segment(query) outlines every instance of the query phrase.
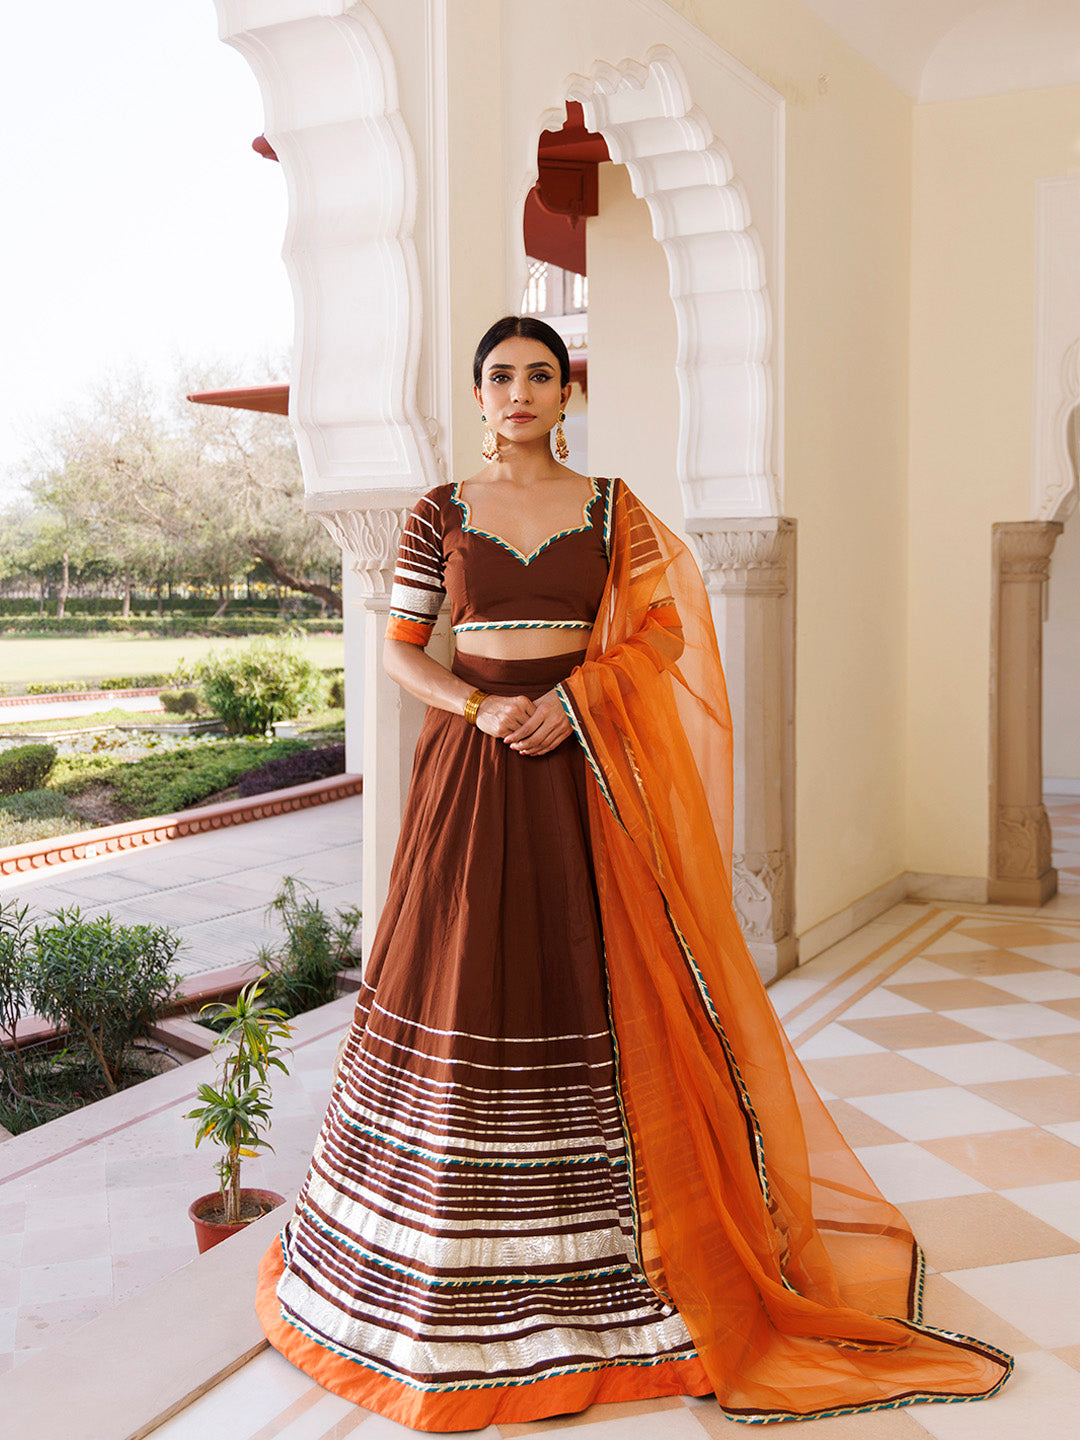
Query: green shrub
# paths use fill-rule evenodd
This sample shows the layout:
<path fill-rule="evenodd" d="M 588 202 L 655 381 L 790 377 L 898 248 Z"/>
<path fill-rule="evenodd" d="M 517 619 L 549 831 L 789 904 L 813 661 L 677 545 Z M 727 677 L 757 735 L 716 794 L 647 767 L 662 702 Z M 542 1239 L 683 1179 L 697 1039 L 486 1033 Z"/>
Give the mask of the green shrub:
<path fill-rule="evenodd" d="M 143 925 L 125 926 L 116 923 L 109 914 L 87 919 L 74 907 L 54 913 L 52 925 L 35 926 L 28 989 L 29 1003 L 48 1020 L 84 1042 L 95 1059 L 109 1093 L 117 1091 L 125 1052 L 175 996 L 178 982 L 170 969 L 182 941 L 167 928 Z"/>
<path fill-rule="evenodd" d="M 103 691 L 148 688 L 156 688 L 181 678 L 175 676 L 163 674 L 107 677 L 98 681 L 83 680 L 58 682 L 37 682 L 26 685 L 27 694 L 36 695 L 50 695 L 99 690 Z"/>
<path fill-rule="evenodd" d="M 50 789 L 67 796 L 78 796 L 95 785 L 108 780 L 122 762 L 107 754 L 64 753 L 59 756 L 50 777 Z"/>
<path fill-rule="evenodd" d="M 298 891 L 310 891 L 308 887 L 293 877 L 286 876 L 278 893 L 267 909 L 267 918 L 277 914 L 286 933 L 277 948 L 261 947 L 255 959 L 264 968 L 264 1002 L 291 1017 L 335 999 L 337 972 L 359 957 L 354 948 L 354 938 L 361 919 L 360 908 L 350 906 L 338 911 L 333 918 L 323 911 L 318 900 L 298 896 Z"/>
<path fill-rule="evenodd" d="M 62 817 L 35 819 L 21 819 L 11 816 L 6 810 L 0 809 L 0 848 L 22 845 L 66 835 L 85 828 L 85 822 Z"/>
<path fill-rule="evenodd" d="M 167 689 L 160 691 L 159 696 L 160 701 L 165 711 L 171 714 L 194 714 L 198 709 L 198 697 L 197 692 L 191 689 L 175 690 Z"/>
<path fill-rule="evenodd" d="M 328 683 L 326 703 L 330 708 L 337 709 L 345 708 L 345 679 L 343 670 L 325 672 L 328 676 Z"/>
<path fill-rule="evenodd" d="M 55 746 L 44 744 L 28 744 L 0 752 L 0 794 L 10 794 L 39 788 L 53 767 L 57 754 Z"/>
<path fill-rule="evenodd" d="M 86 823 L 71 807 L 66 797 L 52 789 L 35 790 L 0 796 L 0 847 L 19 845 L 67 834 L 86 828 Z"/>
<path fill-rule="evenodd" d="M 0 811 L 20 820 L 49 819 L 62 816 L 66 818 L 70 815 L 70 808 L 65 796 L 52 789 L 35 789 L 0 796 Z"/>
<path fill-rule="evenodd" d="M 28 907 L 17 902 L 0 900 L 0 1026 L 12 1039 L 11 1049 L 0 1044 L 0 1072 L 18 1094 L 25 1093 L 26 1085 L 25 1069 L 17 1035 L 17 1023 L 28 1007 L 30 976 L 30 941 L 31 937 Z"/>
<path fill-rule="evenodd" d="M 255 641 L 245 649 L 224 654 L 211 653 L 195 667 L 205 700 L 232 733 L 254 735 L 266 733 L 275 721 L 294 718 L 304 710 L 314 708 L 322 702 L 325 682 L 319 668 L 289 639 Z"/>
<path fill-rule="evenodd" d="M 172 683 L 176 677 L 166 674 L 159 673 L 148 675 L 107 677 L 97 682 L 96 688 L 104 691 L 147 688 L 154 688 Z"/>
<path fill-rule="evenodd" d="M 50 790 L 35 790 L 0 796 L 0 846 L 13 846 L 67 834 L 86 828 L 86 824 L 71 807 L 65 795 Z"/>
<path fill-rule="evenodd" d="M 78 796 L 94 786 L 106 783 L 130 818 L 143 818 L 180 811 L 234 785 L 241 775 L 274 758 L 309 748 L 308 743 L 300 740 L 248 741 L 202 741 L 195 745 L 159 752 L 135 761 L 123 761 L 107 756 L 61 756 L 57 768 L 60 774 L 52 787 L 69 796 Z"/>

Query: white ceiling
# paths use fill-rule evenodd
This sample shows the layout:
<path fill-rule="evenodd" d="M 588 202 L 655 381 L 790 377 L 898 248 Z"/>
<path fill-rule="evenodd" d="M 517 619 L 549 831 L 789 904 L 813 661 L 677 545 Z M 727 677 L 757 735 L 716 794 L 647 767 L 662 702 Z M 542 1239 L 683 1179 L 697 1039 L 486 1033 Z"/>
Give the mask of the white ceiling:
<path fill-rule="evenodd" d="M 975 97 L 1041 87 L 1080 83 L 1080 0 L 804 0 L 808 7 L 853 48 L 914 99 L 921 102 Z"/>

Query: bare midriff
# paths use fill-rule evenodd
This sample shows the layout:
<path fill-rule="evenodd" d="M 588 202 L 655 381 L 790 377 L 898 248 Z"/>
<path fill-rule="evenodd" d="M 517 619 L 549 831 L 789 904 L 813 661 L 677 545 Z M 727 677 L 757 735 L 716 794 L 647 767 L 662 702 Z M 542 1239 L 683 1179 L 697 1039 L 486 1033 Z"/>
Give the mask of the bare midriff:
<path fill-rule="evenodd" d="M 590 632 L 582 629 L 557 627 L 534 630 L 497 630 L 468 632 L 455 638 L 455 647 L 460 653 L 486 658 L 504 660 L 531 659 L 575 652 L 586 648 Z"/>

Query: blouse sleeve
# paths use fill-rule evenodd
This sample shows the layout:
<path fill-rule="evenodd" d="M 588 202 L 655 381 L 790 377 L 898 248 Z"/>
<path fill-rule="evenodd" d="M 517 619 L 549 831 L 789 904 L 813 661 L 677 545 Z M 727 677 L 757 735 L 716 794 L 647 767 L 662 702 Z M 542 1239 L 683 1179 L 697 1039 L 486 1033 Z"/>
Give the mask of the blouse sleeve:
<path fill-rule="evenodd" d="M 400 545 L 392 585 L 390 613 L 385 638 L 424 646 L 428 643 L 444 598 L 444 562 L 439 508 L 429 495 L 420 500 L 407 521 Z"/>

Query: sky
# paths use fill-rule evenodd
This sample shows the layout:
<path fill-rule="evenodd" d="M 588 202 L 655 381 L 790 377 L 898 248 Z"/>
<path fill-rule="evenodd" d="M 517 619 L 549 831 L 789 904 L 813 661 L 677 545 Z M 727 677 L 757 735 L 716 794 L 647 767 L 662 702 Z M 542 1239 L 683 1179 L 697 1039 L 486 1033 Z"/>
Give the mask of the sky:
<path fill-rule="evenodd" d="M 5 10 L 0 65 L 3 220 L 0 230 L 0 504 L 17 492 L 22 459 L 51 415 L 85 403 L 93 384 L 111 371 L 143 370 L 165 384 L 179 358 L 239 361 L 257 370 L 260 356 L 285 354 L 292 335 L 292 298 L 280 254 L 288 212 L 281 168 L 249 148 L 265 126 L 259 88 L 243 56 L 219 40 L 213 0 L 25 0 Z M 253 374 L 252 379 L 284 380 L 285 374 Z"/>

